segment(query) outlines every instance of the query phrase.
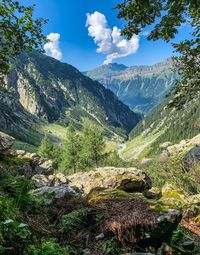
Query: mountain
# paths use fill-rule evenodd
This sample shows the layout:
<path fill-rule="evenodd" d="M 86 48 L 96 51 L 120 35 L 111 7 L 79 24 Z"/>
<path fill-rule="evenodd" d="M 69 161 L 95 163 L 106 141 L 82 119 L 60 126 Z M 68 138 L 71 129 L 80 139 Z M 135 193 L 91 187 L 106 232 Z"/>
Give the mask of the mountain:
<path fill-rule="evenodd" d="M 179 143 L 181 140 L 190 139 L 200 133 L 200 107 L 199 103 L 200 99 L 200 94 L 197 94 L 193 100 L 189 101 L 179 110 L 175 108 L 169 108 L 168 104 L 172 98 L 170 97 L 166 98 L 163 103 L 156 107 L 153 112 L 148 115 L 131 131 L 130 135 L 130 139 L 126 146 L 125 150 L 123 152 L 123 157 L 127 159 L 140 158 L 141 156 L 146 157 L 152 156 L 160 151 L 159 145 L 167 141 L 173 144 Z"/>
<path fill-rule="evenodd" d="M 177 76 L 172 70 L 172 59 L 170 58 L 162 62 L 151 66 L 137 66 L 127 67 L 123 65 L 114 64 L 104 65 L 92 70 L 84 73 L 89 77 L 100 82 L 107 88 L 113 91 L 117 95 L 120 100 L 126 104 L 132 109 L 146 114 L 149 112 L 162 101 L 165 96 L 174 85 L 177 78 Z"/>
<path fill-rule="evenodd" d="M 83 119 L 89 119 L 106 128 L 110 132 L 127 134 L 138 122 L 141 118 L 141 116 L 131 111 L 128 106 L 124 105 L 113 93 L 98 82 L 91 79 L 85 76 L 72 66 L 58 61 L 50 57 L 36 52 L 21 54 L 12 65 L 10 73 L 7 78 L 7 89 L 12 92 L 12 99 L 7 101 L 8 108 L 6 105 L 2 106 L 6 111 L 12 103 L 18 107 L 11 107 L 13 110 L 12 114 L 20 116 L 22 114 L 30 120 L 35 118 L 45 120 L 49 122 L 58 122 L 65 125 L 72 121 L 76 126 L 81 126 Z M 11 113 L 8 113 L 8 118 L 12 119 Z M 2 122 L 2 116 L 0 116 L 0 121 Z M 4 125 L 6 130 L 8 127 Z M 2 96 L 4 94 L 2 89 Z"/>

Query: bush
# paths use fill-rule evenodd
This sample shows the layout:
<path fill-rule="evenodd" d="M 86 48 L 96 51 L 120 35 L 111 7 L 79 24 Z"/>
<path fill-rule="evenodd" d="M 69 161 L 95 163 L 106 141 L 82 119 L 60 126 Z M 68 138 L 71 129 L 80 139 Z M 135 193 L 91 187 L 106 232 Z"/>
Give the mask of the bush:
<path fill-rule="evenodd" d="M 111 239 L 104 242 L 103 247 L 104 252 L 106 252 L 106 254 L 111 255 L 119 255 L 123 254 L 123 250 L 122 249 L 114 238 Z"/>
<path fill-rule="evenodd" d="M 10 254 L 8 255 L 24 254 L 24 252 L 27 246 L 32 240 L 32 235 L 28 228 L 26 224 L 10 219 L 7 219 L 7 220 L 0 222 L 0 244 L 1 242 L 0 249 L 0 254 Z"/>
<path fill-rule="evenodd" d="M 93 224 L 91 217 L 91 209 L 87 208 L 82 208 L 82 209 L 75 211 L 72 212 L 63 216 L 61 222 L 61 228 L 62 232 L 69 233 L 75 233 Z"/>
<path fill-rule="evenodd" d="M 14 177 L 8 176 L 1 179 L 0 184 L 1 190 L 9 195 L 9 196 L 13 201 L 13 206 L 18 208 L 22 211 L 24 211 L 28 213 L 34 213 L 38 211 L 39 207 L 38 203 L 36 201 L 29 193 L 29 192 L 33 186 L 32 182 L 23 177 Z"/>
<path fill-rule="evenodd" d="M 62 247 L 54 241 L 48 240 L 50 241 L 43 241 L 40 247 L 30 246 L 29 250 L 29 254 L 32 255 L 77 255 L 78 253 L 72 246 L 68 246 Z"/>

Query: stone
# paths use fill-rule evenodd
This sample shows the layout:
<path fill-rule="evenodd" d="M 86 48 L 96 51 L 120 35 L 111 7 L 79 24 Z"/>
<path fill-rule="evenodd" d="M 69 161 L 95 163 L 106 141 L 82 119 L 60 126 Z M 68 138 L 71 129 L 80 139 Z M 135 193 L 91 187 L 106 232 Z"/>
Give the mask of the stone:
<path fill-rule="evenodd" d="M 164 163 L 168 162 L 169 158 L 169 155 L 167 151 L 165 149 L 160 155 L 158 160 L 160 161 L 158 162 Z"/>
<path fill-rule="evenodd" d="M 98 241 L 99 240 L 101 240 L 105 238 L 105 237 L 104 233 L 102 233 L 98 235 L 94 238 Z"/>
<path fill-rule="evenodd" d="M 194 147 L 186 153 L 182 160 L 183 168 L 186 170 L 188 170 L 195 166 L 200 160 L 200 145 L 199 147 L 198 145 Z"/>
<path fill-rule="evenodd" d="M 153 187 L 149 190 L 147 190 L 143 193 L 146 198 L 151 199 L 159 199 L 160 198 L 162 194 L 160 189 L 155 187 Z"/>
<path fill-rule="evenodd" d="M 76 186 L 81 189 L 82 187 L 84 190 L 84 194 L 88 194 L 90 190 L 98 187 L 105 188 L 109 188 L 123 190 L 127 192 L 142 192 L 151 188 L 152 187 L 152 183 L 150 178 L 147 174 L 142 171 L 135 168 L 123 168 L 107 167 L 103 167 L 87 172 L 80 172 L 67 177 L 70 182 L 71 186 Z"/>
<path fill-rule="evenodd" d="M 64 174 L 60 173 L 56 173 L 54 176 L 54 185 L 57 186 L 65 184 L 69 182 L 65 176 Z"/>
<path fill-rule="evenodd" d="M 167 141 L 159 145 L 159 148 L 162 149 L 168 149 L 166 148 L 172 145 L 172 142 Z"/>
<path fill-rule="evenodd" d="M 11 148 L 15 141 L 16 140 L 12 137 L 2 132 L 0 132 L 0 154 L 4 154 L 3 153 Z"/>
<path fill-rule="evenodd" d="M 186 205 L 188 203 L 187 199 L 188 195 L 186 192 L 184 192 L 176 187 L 176 186 L 169 183 L 166 183 L 162 188 L 162 196 L 159 201 L 166 205 L 170 206 L 172 208 L 177 208 L 177 207 Z"/>
<path fill-rule="evenodd" d="M 65 194 L 70 193 L 76 195 L 77 195 L 76 191 L 72 188 L 70 186 L 64 185 L 62 186 L 58 186 L 50 187 L 46 186 L 32 190 L 31 189 L 30 194 L 34 196 L 39 200 L 43 202 L 47 205 L 50 205 L 53 201 L 55 199 L 61 198 L 65 196 Z"/>
<path fill-rule="evenodd" d="M 40 188 L 46 186 L 53 186 L 53 180 L 49 179 L 47 176 L 39 174 L 38 174 L 36 175 L 35 175 L 31 178 L 34 183 L 34 184 L 36 188 Z"/>
<path fill-rule="evenodd" d="M 35 171 L 35 173 L 39 174 L 50 175 L 54 173 L 54 171 L 53 162 L 50 160 L 42 158 L 35 158 L 37 159 L 33 159 L 33 163 Z"/>
<path fill-rule="evenodd" d="M 149 166 L 153 161 L 153 159 L 151 158 L 143 158 L 140 163 L 140 165 L 145 166 Z"/>

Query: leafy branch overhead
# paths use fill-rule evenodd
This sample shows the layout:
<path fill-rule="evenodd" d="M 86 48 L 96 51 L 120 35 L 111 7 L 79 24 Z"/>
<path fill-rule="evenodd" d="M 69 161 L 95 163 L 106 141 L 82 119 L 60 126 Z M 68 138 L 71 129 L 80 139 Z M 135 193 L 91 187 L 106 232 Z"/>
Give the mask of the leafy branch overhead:
<path fill-rule="evenodd" d="M 127 23 L 122 32 L 122 34 L 130 38 L 135 34 L 139 34 L 146 26 L 154 25 L 148 37 L 149 40 L 157 40 L 161 39 L 167 42 L 174 38 L 179 32 L 179 27 L 186 23 L 190 25 L 193 31 L 191 34 L 191 39 L 185 40 L 177 44 L 173 44 L 177 52 L 181 55 L 175 58 L 175 65 L 181 78 L 178 82 L 173 99 L 170 103 L 171 106 L 181 107 L 186 101 L 193 98 L 194 94 L 199 93 L 200 77 L 200 23 L 200 2 L 195 0 L 125 0 L 124 2 L 116 7 L 119 11 L 118 17 L 124 19 Z"/>
<path fill-rule="evenodd" d="M 42 18 L 34 19 L 33 14 L 35 6 L 29 6 L 27 7 L 20 5 L 18 1 L 7 0 L 3 0 L 0 4 L 0 17 L 1 15 L 0 24 L 0 77 L 8 72 L 10 59 L 24 51 L 35 49 L 42 51 L 42 47 L 43 43 L 48 41 L 44 35 L 43 36 L 42 26 L 47 23 L 47 20 Z"/>

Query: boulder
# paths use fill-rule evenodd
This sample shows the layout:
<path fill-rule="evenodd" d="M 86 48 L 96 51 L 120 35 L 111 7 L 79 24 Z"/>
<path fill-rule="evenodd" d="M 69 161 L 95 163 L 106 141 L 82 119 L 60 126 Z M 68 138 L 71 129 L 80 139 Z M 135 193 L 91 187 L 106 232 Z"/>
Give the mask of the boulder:
<path fill-rule="evenodd" d="M 54 173 L 54 171 L 53 162 L 50 160 L 44 158 L 38 157 L 37 157 L 33 159 L 33 164 L 35 171 L 35 173 L 39 174 L 50 175 Z"/>
<path fill-rule="evenodd" d="M 36 188 L 40 188 L 46 186 L 53 186 L 53 180 L 49 179 L 48 176 L 43 175 L 39 174 L 35 175 L 31 178 Z"/>
<path fill-rule="evenodd" d="M 185 170 L 188 170 L 196 165 L 200 160 L 200 146 L 197 145 L 194 147 L 186 153 L 182 160 L 182 163 Z"/>
<path fill-rule="evenodd" d="M 34 183 L 36 188 L 38 188 L 46 186 L 60 186 L 66 184 L 70 183 L 69 182 L 64 175 L 60 173 L 57 173 L 53 175 L 49 175 L 37 174 L 35 175 L 31 178 Z"/>
<path fill-rule="evenodd" d="M 37 198 L 38 200 L 42 202 L 46 205 L 50 205 L 53 201 L 55 199 L 61 198 L 65 196 L 68 192 L 69 193 L 76 195 L 78 194 L 73 188 L 67 185 L 62 185 L 64 186 L 58 186 L 50 187 L 46 186 L 32 190 L 31 189 L 30 194 Z"/>
<path fill-rule="evenodd" d="M 0 154 L 4 154 L 3 153 L 11 148 L 15 141 L 16 140 L 12 137 L 2 132 L 0 132 Z"/>
<path fill-rule="evenodd" d="M 187 204 L 188 203 L 187 196 L 188 198 L 188 194 L 177 188 L 176 186 L 169 183 L 166 183 L 162 188 L 162 196 L 159 201 L 163 203 L 162 204 L 166 205 L 172 208 L 175 208 L 183 206 Z"/>
<path fill-rule="evenodd" d="M 79 188 L 83 188 L 85 194 L 89 193 L 89 191 L 93 189 L 98 187 L 105 188 L 111 188 L 116 189 L 123 190 L 127 192 L 142 192 L 151 188 L 152 184 L 151 180 L 146 173 L 142 171 L 135 168 L 124 168 L 106 167 L 98 168 L 94 170 L 87 172 L 80 172 L 70 176 L 68 176 L 69 181 L 70 181 L 72 186 L 76 186 Z"/>

